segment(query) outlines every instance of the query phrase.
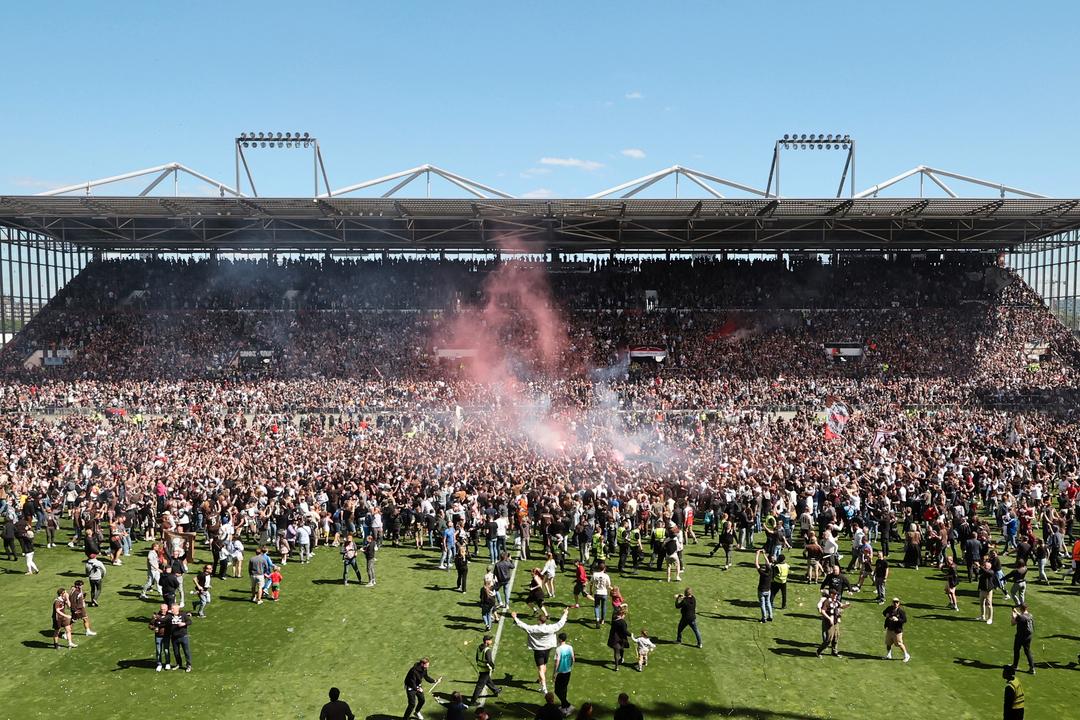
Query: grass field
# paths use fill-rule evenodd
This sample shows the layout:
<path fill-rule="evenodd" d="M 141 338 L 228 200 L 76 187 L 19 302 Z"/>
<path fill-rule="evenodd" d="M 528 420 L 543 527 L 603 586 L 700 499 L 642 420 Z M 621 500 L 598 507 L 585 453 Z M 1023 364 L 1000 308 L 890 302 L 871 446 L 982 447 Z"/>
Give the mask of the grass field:
<path fill-rule="evenodd" d="M 470 694 L 474 678 L 473 651 L 484 630 L 474 600 L 484 564 L 474 563 L 467 595 L 452 592 L 453 574 L 438 570 L 436 551 L 386 547 L 380 554 L 378 587 L 342 586 L 336 548 L 320 549 L 311 565 L 286 565 L 281 602 L 256 606 L 247 601 L 247 578 L 219 581 L 206 619 L 198 620 L 191 632 L 195 672 L 154 673 L 152 635 L 145 622 L 157 605 L 139 599 L 146 544 L 121 567 L 109 567 L 101 608 L 90 608 L 98 637 L 76 635 L 77 649 L 52 650 L 48 611 L 56 588 L 82 576 L 82 553 L 63 546 L 36 553 L 41 575 L 24 577 L 22 560 L 0 565 L 0 716 L 17 720 L 43 717 L 130 718 L 146 716 L 316 718 L 330 686 L 336 684 L 359 717 L 370 720 L 400 717 L 404 709 L 403 676 L 420 655 L 431 656 L 433 676 L 444 675 L 435 697 L 457 690 Z M 647 627 L 659 646 L 644 674 L 628 668 L 613 673 L 606 629 L 593 629 L 591 606 L 572 611 L 567 630 L 579 656 L 570 689 L 571 702 L 592 701 L 609 718 L 619 691 L 629 692 L 649 717 L 832 718 L 910 717 L 1000 718 L 1002 686 L 1000 666 L 1011 660 L 1012 635 L 1007 604 L 999 600 L 993 626 L 973 620 L 978 613 L 976 590 L 966 582 L 960 589 L 961 611 L 949 612 L 936 571 L 894 569 L 887 593 L 904 598 L 910 619 L 905 635 L 914 659 L 908 664 L 884 661 L 881 614 L 871 591 L 858 594 L 844 618 L 843 659 L 813 657 L 819 634 L 815 587 L 791 582 L 788 608 L 771 624 L 758 624 L 752 552 L 737 553 L 737 566 L 724 572 L 703 545 L 688 547 L 686 581 L 697 593 L 704 650 L 672 644 L 678 617 L 671 598 L 680 588 L 651 570 L 616 579 L 629 603 L 631 630 Z M 1036 619 L 1036 677 L 1021 675 L 1028 695 L 1028 718 L 1075 718 L 1080 644 L 1080 593 L 1062 583 L 1029 589 L 1029 602 Z M 522 633 L 506 619 L 494 679 L 507 690 L 488 704 L 496 718 L 531 717 L 542 701 L 534 681 L 535 670 Z M 568 575 L 557 580 L 556 609 L 568 602 L 572 583 Z M 429 700 L 425 716 L 439 718 L 444 713 Z M 801 559 L 795 562 L 793 577 L 802 572 Z M 520 564 L 516 589 L 525 584 Z"/>

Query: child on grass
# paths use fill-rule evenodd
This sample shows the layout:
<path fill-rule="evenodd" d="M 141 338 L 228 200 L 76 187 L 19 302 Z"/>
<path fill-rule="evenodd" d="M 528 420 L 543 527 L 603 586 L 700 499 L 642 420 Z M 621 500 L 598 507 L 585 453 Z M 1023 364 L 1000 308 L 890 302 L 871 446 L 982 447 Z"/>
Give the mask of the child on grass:
<path fill-rule="evenodd" d="M 649 636 L 644 627 L 638 637 L 631 635 L 632 641 L 636 644 L 638 661 L 637 662 L 637 670 L 641 672 L 644 666 L 648 666 L 648 658 L 650 653 L 655 650 L 656 646 Z"/>
<path fill-rule="evenodd" d="M 280 589 L 280 584 L 282 580 L 282 575 L 279 567 L 275 567 L 273 571 L 270 575 L 270 593 L 272 598 L 275 602 L 279 599 Z"/>

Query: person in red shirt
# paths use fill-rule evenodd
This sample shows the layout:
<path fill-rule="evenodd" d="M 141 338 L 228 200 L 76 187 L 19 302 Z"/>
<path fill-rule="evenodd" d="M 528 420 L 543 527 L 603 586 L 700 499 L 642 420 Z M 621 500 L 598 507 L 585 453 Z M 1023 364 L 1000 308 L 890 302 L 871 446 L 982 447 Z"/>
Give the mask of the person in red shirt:
<path fill-rule="evenodd" d="M 280 591 L 280 584 L 282 580 L 282 577 L 279 566 L 275 566 L 269 577 L 270 583 L 270 593 L 272 598 L 275 602 L 279 599 Z"/>

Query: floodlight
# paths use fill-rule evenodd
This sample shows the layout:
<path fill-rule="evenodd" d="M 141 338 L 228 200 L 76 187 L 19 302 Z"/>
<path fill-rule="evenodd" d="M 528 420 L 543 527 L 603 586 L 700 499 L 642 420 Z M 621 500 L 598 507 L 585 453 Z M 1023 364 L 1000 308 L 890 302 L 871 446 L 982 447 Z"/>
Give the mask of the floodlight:
<path fill-rule="evenodd" d="M 266 148 L 267 147 L 267 143 L 266 142 L 262 142 L 261 145 L 262 148 Z"/>
<path fill-rule="evenodd" d="M 259 132 L 258 135 L 258 137 L 260 140 L 264 138 L 264 134 L 263 132 Z"/>
<path fill-rule="evenodd" d="M 783 138 L 785 142 L 786 141 L 790 138 L 789 134 L 784 134 Z"/>
<path fill-rule="evenodd" d="M 305 139 L 309 138 L 309 133 L 304 131 L 303 136 Z"/>

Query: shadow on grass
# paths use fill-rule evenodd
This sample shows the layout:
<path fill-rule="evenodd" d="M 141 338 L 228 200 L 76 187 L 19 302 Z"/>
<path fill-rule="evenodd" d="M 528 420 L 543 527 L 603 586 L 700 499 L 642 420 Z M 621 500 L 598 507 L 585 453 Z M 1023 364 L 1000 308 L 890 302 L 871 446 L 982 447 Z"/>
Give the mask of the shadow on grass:
<path fill-rule="evenodd" d="M 920 619 L 942 620 L 953 621 L 978 622 L 980 623 L 984 622 L 966 616 L 954 614 L 951 615 L 947 614 L 941 614 L 933 614 L 919 615 Z"/>
<path fill-rule="evenodd" d="M 713 619 L 733 621 L 741 621 L 758 623 L 760 618 L 741 616 L 713 613 L 699 612 L 698 616 Z"/>
<path fill-rule="evenodd" d="M 806 613 L 787 613 L 785 610 L 784 617 L 805 619 L 816 620 L 820 619 L 820 615 L 813 615 Z"/>
<path fill-rule="evenodd" d="M 127 621 L 135 623 L 143 623 L 147 624 L 151 621 L 149 617 L 141 616 L 130 616 L 126 618 Z"/>
<path fill-rule="evenodd" d="M 343 584 L 341 580 L 336 578 L 318 578 L 311 580 L 311 583 L 317 585 L 341 585 Z"/>
<path fill-rule="evenodd" d="M 953 662 L 964 667 L 985 670 L 995 670 L 999 671 L 1003 669 L 1004 665 L 1002 664 L 992 664 L 984 662 L 980 660 L 957 657 Z"/>
<path fill-rule="evenodd" d="M 85 578 L 85 573 L 81 573 L 72 571 L 66 571 L 62 573 L 57 573 L 58 576 L 64 577 L 81 578 Z"/>
<path fill-rule="evenodd" d="M 1075 641 L 1080 643 L 1080 636 L 1059 634 L 1050 635 L 1045 637 L 1048 639 L 1062 639 Z"/>
<path fill-rule="evenodd" d="M 759 602 L 755 601 L 740 599 L 732 599 L 727 601 L 730 604 L 738 607 L 755 608 L 760 608 Z"/>
<path fill-rule="evenodd" d="M 33 640 L 29 640 L 21 642 L 22 645 L 28 648 L 43 649 L 53 649 L 54 647 L 53 643 L 49 642 Z M 51 638 L 51 633 L 48 634 Z"/>
<path fill-rule="evenodd" d="M 117 667 L 112 670 L 112 672 L 127 670 L 132 668 L 151 669 L 156 668 L 156 660 L 149 658 L 140 658 L 136 659 L 122 659 L 117 661 Z"/>

